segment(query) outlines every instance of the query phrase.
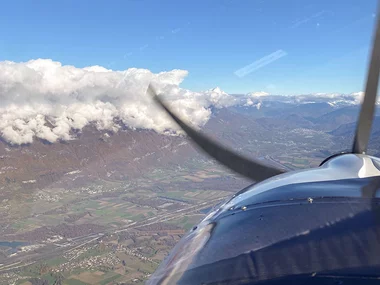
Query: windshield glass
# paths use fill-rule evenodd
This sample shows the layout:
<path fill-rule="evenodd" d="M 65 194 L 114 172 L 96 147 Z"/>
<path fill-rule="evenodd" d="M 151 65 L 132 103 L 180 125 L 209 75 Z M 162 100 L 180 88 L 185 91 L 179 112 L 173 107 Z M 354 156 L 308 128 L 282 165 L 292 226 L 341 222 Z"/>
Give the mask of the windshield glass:
<path fill-rule="evenodd" d="M 170 108 L 185 122 L 238 153 L 284 171 L 316 167 L 330 155 L 351 149 L 360 103 L 363 97 L 376 13 L 376 1 L 230 0 L 159 1 L 151 0 L 104 1 L 30 1 L 15 0 L 0 3 L 0 284 L 142 284 L 150 277 L 177 242 L 213 209 L 235 193 L 255 182 L 229 170 L 197 149 L 181 129 L 152 99 L 146 91 L 150 82 Z M 375 117 L 368 152 L 380 157 L 380 117 Z"/>

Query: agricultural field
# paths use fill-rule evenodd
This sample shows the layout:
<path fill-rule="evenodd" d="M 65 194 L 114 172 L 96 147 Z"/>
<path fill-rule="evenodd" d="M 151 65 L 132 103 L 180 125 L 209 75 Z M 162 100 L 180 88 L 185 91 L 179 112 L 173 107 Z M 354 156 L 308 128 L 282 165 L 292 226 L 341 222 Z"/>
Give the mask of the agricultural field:
<path fill-rule="evenodd" d="M 141 284 L 154 272 L 160 262 L 185 233 L 201 220 L 210 208 L 246 185 L 232 174 L 228 174 L 212 164 L 206 165 L 202 163 L 190 163 L 191 167 L 199 167 L 192 170 L 188 168 L 157 169 L 132 182 L 120 182 L 100 181 L 87 187 L 68 189 L 45 189 L 41 191 L 24 194 L 24 198 L 19 202 L 22 209 L 13 213 L 14 218 L 6 235 L 8 240 L 28 241 L 24 245 L 13 248 L 14 255 L 9 256 L 10 249 L 5 247 L 3 251 L 4 258 L 0 265 L 0 284 L 11 281 L 15 284 L 60 284 Z"/>
<path fill-rule="evenodd" d="M 84 187 L 67 189 L 61 188 L 47 188 L 37 191 L 25 192 L 16 200 L 7 201 L 8 205 L 19 205 L 5 215 L 9 218 L 9 226 L 3 228 L 4 240 L 20 242 L 12 247 L 6 245 L 0 248 L 0 284 L 67 284 L 143 284 L 182 236 L 201 220 L 213 206 L 220 203 L 233 194 L 251 183 L 226 171 L 214 163 L 189 160 L 186 166 L 158 169 L 145 173 L 139 178 L 129 181 L 98 180 L 94 183 Z M 275 163 L 279 163 L 291 169 L 308 168 L 318 160 L 282 155 L 271 158 Z M 7 209 L 3 207 L 0 212 Z"/>

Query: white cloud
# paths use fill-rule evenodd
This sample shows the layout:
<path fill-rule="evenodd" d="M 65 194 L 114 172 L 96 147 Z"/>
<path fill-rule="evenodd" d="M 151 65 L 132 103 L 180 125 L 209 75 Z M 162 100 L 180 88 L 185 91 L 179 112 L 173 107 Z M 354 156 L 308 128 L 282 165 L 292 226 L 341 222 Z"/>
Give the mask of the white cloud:
<path fill-rule="evenodd" d="M 83 68 L 77 68 L 73 66 L 63 66 L 58 62 L 47 59 L 39 59 L 26 62 L 18 63 L 8 61 L 0 62 L 0 131 L 3 138 L 10 143 L 16 144 L 31 143 L 35 137 L 44 139 L 50 142 L 73 139 L 71 130 L 80 129 L 92 122 L 99 129 L 117 131 L 119 127 L 114 121 L 118 118 L 131 128 L 139 128 L 152 129 L 163 134 L 167 130 L 178 131 L 177 127 L 162 110 L 157 107 L 146 93 L 147 85 L 152 82 L 158 91 L 165 93 L 169 105 L 184 119 L 197 126 L 205 125 L 212 111 L 208 108 L 212 105 L 220 108 L 234 104 L 234 98 L 218 88 L 201 93 L 179 88 L 179 85 L 188 74 L 186 70 L 174 70 L 155 74 L 148 70 L 133 68 L 123 71 L 113 71 L 100 66 L 94 66 Z"/>
<path fill-rule="evenodd" d="M 243 106 L 252 106 L 254 104 L 252 100 L 253 99 L 248 98 L 245 105 Z"/>
<path fill-rule="evenodd" d="M 309 94 L 289 95 L 285 96 L 277 95 L 272 95 L 266 92 L 260 91 L 258 92 L 252 92 L 241 98 L 241 100 L 238 104 L 242 103 L 245 106 L 254 106 L 259 109 L 265 107 L 267 102 L 277 101 L 292 104 L 297 104 L 320 103 L 327 103 L 333 107 L 340 107 L 345 106 L 356 105 L 360 104 L 365 93 L 361 91 L 348 94 L 338 93 L 313 93 Z M 377 100 L 377 104 L 380 105 L 380 95 Z"/>
<path fill-rule="evenodd" d="M 171 133 L 180 131 L 172 121 L 152 100 L 146 93 L 147 86 L 151 81 L 159 93 L 165 94 L 165 98 L 171 108 L 186 121 L 196 126 L 203 126 L 211 116 L 211 107 L 221 108 L 236 105 L 242 105 L 265 109 L 265 101 L 277 100 L 301 104 L 309 102 L 329 102 L 333 105 L 348 104 L 358 104 L 364 92 L 348 94 L 328 94 L 322 93 L 292 96 L 275 96 L 263 91 L 249 93 L 245 95 L 231 95 L 224 92 L 219 87 L 202 92 L 195 92 L 178 87 L 188 74 L 187 70 L 172 70 L 155 74 L 146 69 L 131 68 L 123 71 L 115 71 L 99 66 L 94 66 L 82 68 L 66 65 L 47 59 L 38 59 L 26 62 L 18 63 L 8 61 L 0 62 L 0 134 L 2 138 L 13 144 L 31 143 L 36 138 L 44 139 L 50 142 L 74 139 L 72 129 L 82 130 L 86 125 L 93 124 L 100 130 L 108 130 L 116 132 L 120 128 L 115 119 L 121 120 L 124 124 L 132 128 L 152 129 L 160 133 Z"/>
<path fill-rule="evenodd" d="M 365 92 L 361 91 L 359 92 L 355 92 L 350 94 L 355 98 L 355 100 L 357 103 L 361 103 L 364 97 Z M 380 99 L 379 97 L 377 101 L 378 101 L 379 103 Z"/>
<path fill-rule="evenodd" d="M 248 96 L 253 97 L 261 97 L 269 95 L 269 93 L 262 91 L 258 91 L 260 92 L 252 92 L 247 94 Z"/>
<path fill-rule="evenodd" d="M 336 93 L 315 93 L 311 94 L 294 96 L 298 102 L 302 102 L 306 103 L 306 101 L 317 102 L 325 102 L 330 103 L 330 105 L 338 106 L 343 104 L 344 105 L 355 105 L 360 104 L 364 96 L 364 91 L 359 91 L 361 92 L 356 92 L 348 94 Z M 377 101 L 379 102 L 380 97 Z"/>
<path fill-rule="evenodd" d="M 211 89 L 204 92 L 203 92 L 202 96 L 204 96 L 207 101 L 211 102 L 212 105 L 219 108 L 228 107 L 234 105 L 239 104 L 239 99 L 234 96 L 230 95 L 223 91 L 218 87 Z"/>

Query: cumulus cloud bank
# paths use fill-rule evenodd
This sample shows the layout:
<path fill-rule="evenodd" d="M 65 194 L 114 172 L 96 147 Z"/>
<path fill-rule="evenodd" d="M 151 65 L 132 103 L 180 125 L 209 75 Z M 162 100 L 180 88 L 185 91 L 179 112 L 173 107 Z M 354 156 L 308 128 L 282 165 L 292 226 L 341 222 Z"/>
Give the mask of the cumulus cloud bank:
<path fill-rule="evenodd" d="M 26 62 L 18 63 L 8 61 L 0 62 L 0 131 L 1 137 L 11 144 L 31 143 L 36 137 L 53 143 L 60 140 L 69 140 L 74 138 L 72 130 L 82 130 L 86 125 L 93 124 L 100 130 L 109 130 L 117 132 L 120 127 L 120 121 L 131 128 L 151 129 L 161 133 L 176 133 L 180 131 L 177 126 L 146 94 L 146 90 L 150 81 L 154 85 L 158 92 L 165 94 L 165 98 L 172 110 L 176 112 L 180 117 L 194 125 L 201 127 L 207 122 L 211 114 L 211 107 L 222 108 L 237 105 L 263 108 L 262 103 L 269 100 L 278 100 L 302 104 L 312 101 L 318 102 L 323 101 L 333 104 L 344 102 L 351 104 L 357 104 L 363 94 L 359 92 L 346 95 L 342 94 L 326 94 L 322 93 L 293 96 L 276 96 L 263 92 L 254 92 L 243 95 L 231 95 L 223 92 L 219 87 L 202 92 L 195 92 L 178 87 L 189 72 L 183 70 L 174 70 L 155 74 L 148 70 L 133 68 L 123 71 L 113 71 L 100 66 L 81 68 L 66 65 L 47 59 L 39 59 Z"/>
<path fill-rule="evenodd" d="M 188 73 L 184 70 L 174 70 L 155 74 L 148 70 L 132 68 L 124 71 L 112 71 L 99 66 L 94 66 L 83 68 L 77 68 L 73 66 L 63 66 L 58 62 L 47 59 L 38 59 L 21 63 L 17 63 L 8 61 L 0 62 L 0 131 L 3 138 L 13 144 L 31 143 L 35 137 L 53 142 L 72 139 L 72 129 L 80 130 L 85 126 L 92 123 L 100 130 L 108 130 L 117 131 L 120 127 L 116 122 L 116 118 L 131 128 L 138 128 L 151 129 L 161 133 L 179 131 L 177 127 L 162 110 L 158 108 L 146 94 L 147 85 L 152 82 L 158 91 L 163 93 L 171 108 L 184 119 L 196 126 L 203 126 L 210 117 L 211 112 L 209 107 L 214 106 L 218 108 L 230 106 L 235 103 L 234 98 L 217 88 L 204 92 L 194 92 L 178 87 Z"/>

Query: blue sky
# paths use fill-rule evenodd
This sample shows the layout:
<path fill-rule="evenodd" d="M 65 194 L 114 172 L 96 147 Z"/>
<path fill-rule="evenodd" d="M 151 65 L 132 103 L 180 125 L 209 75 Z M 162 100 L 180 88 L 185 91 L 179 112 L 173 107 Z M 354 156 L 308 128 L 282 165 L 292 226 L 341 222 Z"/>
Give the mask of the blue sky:
<path fill-rule="evenodd" d="M 218 87 L 230 93 L 244 93 L 254 91 L 265 91 L 275 94 L 291 94 L 325 92 L 337 92 L 348 93 L 363 90 L 370 43 L 376 8 L 376 0 L 235 0 L 170 0 L 70 1 L 23 1 L 14 0 L 0 2 L 0 60 L 23 61 L 40 58 L 48 58 L 78 67 L 99 65 L 116 70 L 123 70 L 132 67 L 145 68 L 157 72 L 175 69 L 185 69 L 190 73 L 181 86 L 197 91 Z M 286 55 L 242 77 L 238 76 L 233 72 L 279 50 Z"/>

